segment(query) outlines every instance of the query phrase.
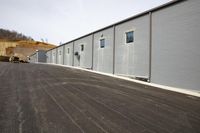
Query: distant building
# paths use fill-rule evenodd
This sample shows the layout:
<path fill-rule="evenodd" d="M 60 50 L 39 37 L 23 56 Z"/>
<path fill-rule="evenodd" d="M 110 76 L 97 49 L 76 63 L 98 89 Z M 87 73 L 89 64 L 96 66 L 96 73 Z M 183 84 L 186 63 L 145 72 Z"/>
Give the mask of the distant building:
<path fill-rule="evenodd" d="M 0 55 L 5 56 L 16 56 L 20 58 L 20 60 L 26 60 L 27 56 L 28 56 L 33 53 L 36 52 L 34 51 L 38 49 L 41 50 L 48 50 L 55 47 L 54 45 L 49 44 L 41 42 L 31 41 L 14 41 L 4 40 L 0 40 Z"/>
<path fill-rule="evenodd" d="M 31 63 L 40 63 L 38 62 L 42 63 L 45 63 L 46 61 L 46 51 L 42 50 L 35 50 L 37 51 L 28 57 L 28 61 Z"/>

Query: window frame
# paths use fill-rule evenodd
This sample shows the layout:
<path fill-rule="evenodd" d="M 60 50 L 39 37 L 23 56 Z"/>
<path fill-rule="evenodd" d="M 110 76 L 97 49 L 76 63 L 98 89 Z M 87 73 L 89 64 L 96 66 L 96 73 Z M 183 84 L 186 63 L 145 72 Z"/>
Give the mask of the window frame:
<path fill-rule="evenodd" d="M 80 52 L 83 52 L 85 48 L 85 46 L 86 45 L 82 44 L 80 46 Z M 83 46 L 83 47 L 82 48 L 82 46 Z"/>
<path fill-rule="evenodd" d="M 135 31 L 136 30 L 130 29 L 132 30 L 125 31 L 125 44 L 131 44 L 135 42 L 135 33 L 134 35 Z M 131 33 L 132 31 L 132 41 L 128 41 L 128 37 L 127 39 L 128 35 L 127 37 L 128 33 Z"/>
<path fill-rule="evenodd" d="M 70 54 L 70 48 L 68 46 L 67 50 L 67 54 Z"/>
<path fill-rule="evenodd" d="M 99 41 L 99 48 L 101 49 L 105 48 L 106 44 L 106 39 L 104 38 L 100 38 Z M 103 39 L 104 41 L 104 46 L 102 47 L 101 43 Z"/>

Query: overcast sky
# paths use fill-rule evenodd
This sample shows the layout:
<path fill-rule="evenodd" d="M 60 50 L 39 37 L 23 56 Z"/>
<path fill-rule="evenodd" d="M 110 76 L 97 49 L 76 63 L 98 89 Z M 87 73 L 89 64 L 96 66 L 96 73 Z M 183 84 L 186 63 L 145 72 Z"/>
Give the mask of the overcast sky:
<path fill-rule="evenodd" d="M 101 28 L 126 18 L 137 14 L 145 11 L 152 8 L 170 1 L 171 0 L 0 0 L 0 28 L 15 30 L 26 35 L 30 36 L 36 40 L 41 41 L 41 38 L 48 39 L 48 42 L 53 43 L 57 45 L 61 42 L 63 43 L 71 40 L 93 31 Z"/>

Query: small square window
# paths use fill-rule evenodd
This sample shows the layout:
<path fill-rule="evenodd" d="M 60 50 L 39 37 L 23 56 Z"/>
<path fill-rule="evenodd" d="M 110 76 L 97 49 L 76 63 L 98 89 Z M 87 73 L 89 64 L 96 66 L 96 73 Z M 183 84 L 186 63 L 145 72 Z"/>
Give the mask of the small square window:
<path fill-rule="evenodd" d="M 84 45 L 82 43 L 81 47 L 81 51 L 84 51 Z"/>
<path fill-rule="evenodd" d="M 104 48 L 105 46 L 105 39 L 100 39 L 100 48 Z"/>
<path fill-rule="evenodd" d="M 130 43 L 134 42 L 134 31 L 129 31 L 131 32 L 126 32 L 126 43 Z"/>
<path fill-rule="evenodd" d="M 59 55 L 61 55 L 61 51 L 59 51 Z"/>
<path fill-rule="evenodd" d="M 68 55 L 70 52 L 70 48 L 68 48 L 67 51 Z"/>

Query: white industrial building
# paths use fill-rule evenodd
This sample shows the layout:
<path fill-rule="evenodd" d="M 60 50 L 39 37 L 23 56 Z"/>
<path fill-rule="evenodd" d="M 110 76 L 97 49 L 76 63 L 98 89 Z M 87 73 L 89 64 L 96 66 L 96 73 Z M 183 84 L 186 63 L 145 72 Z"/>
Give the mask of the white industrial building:
<path fill-rule="evenodd" d="M 46 55 L 46 51 L 42 50 L 35 50 L 37 51 L 28 57 L 28 61 L 31 63 L 35 63 L 39 62 L 43 63 L 50 61 L 48 60 L 49 61 L 45 60 L 47 59 Z"/>
<path fill-rule="evenodd" d="M 64 65 L 80 67 L 102 72 L 131 77 L 138 79 L 145 79 L 149 82 L 163 85 L 200 91 L 200 36 L 199 38 L 200 30 L 200 0 L 175 0 L 161 6 L 137 15 L 104 28 L 83 36 L 50 50 L 46 52 L 47 58 L 47 63 L 62 64 Z"/>

